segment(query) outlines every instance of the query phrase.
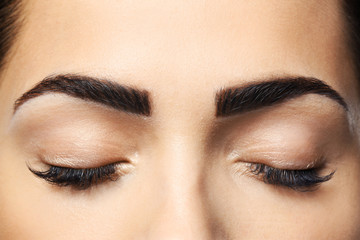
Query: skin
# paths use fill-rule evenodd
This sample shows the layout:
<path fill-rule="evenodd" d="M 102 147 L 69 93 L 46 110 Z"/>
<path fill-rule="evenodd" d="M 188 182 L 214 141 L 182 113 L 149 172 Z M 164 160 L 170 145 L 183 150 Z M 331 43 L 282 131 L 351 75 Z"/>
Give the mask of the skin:
<path fill-rule="evenodd" d="M 3 82 L 0 91 L 0 239 L 109 239 L 358 239 L 360 219 L 360 170 L 357 117 L 360 96 L 344 34 L 344 22 L 339 1 L 318 0 L 296 1 L 273 0 L 230 1 L 95 1 L 29 0 L 24 2 L 25 23 L 11 53 L 8 64 L 1 76 Z M 49 74 L 79 73 L 107 79 L 146 90 L 151 94 L 152 117 L 138 117 L 60 94 L 45 95 L 27 102 L 13 115 L 13 102 Z M 347 112 L 332 100 L 316 95 L 305 95 L 282 104 L 227 118 L 215 119 L 214 93 L 223 87 L 239 86 L 274 76 L 300 76 L 319 78 L 342 95 L 351 109 Z M 125 157 L 130 161 L 123 169 L 124 177 L 115 182 L 107 182 L 85 191 L 56 187 L 33 175 L 27 168 L 27 164 L 38 170 L 46 169 L 46 164 L 38 155 L 45 155 L 51 163 L 71 167 L 94 167 L 108 164 Z M 266 184 L 248 172 L 245 162 L 260 162 L 279 168 L 303 168 L 315 161 L 320 155 L 325 157 L 325 173 L 336 170 L 334 177 L 312 192 L 297 192 L 291 189 Z"/>

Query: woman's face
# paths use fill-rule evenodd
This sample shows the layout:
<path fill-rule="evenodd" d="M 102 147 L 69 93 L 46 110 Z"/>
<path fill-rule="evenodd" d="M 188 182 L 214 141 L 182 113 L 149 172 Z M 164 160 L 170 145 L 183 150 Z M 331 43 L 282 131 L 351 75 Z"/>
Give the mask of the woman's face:
<path fill-rule="evenodd" d="M 358 239 L 360 235 L 360 169 L 357 120 L 359 96 L 353 68 L 344 33 L 345 25 L 339 1 L 292 1 L 270 0 L 236 1 L 66 1 L 58 0 L 46 1 L 24 0 L 24 22 L 2 77 L 0 95 L 0 239 L 20 239 L 257 239 Z M 37 89 L 20 99 L 14 112 L 14 102 L 44 79 Z"/>

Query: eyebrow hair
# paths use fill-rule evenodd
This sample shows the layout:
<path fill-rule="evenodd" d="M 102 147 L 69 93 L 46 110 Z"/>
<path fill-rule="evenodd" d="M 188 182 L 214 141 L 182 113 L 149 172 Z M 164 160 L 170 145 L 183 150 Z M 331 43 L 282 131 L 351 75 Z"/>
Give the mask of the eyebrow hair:
<path fill-rule="evenodd" d="M 124 86 L 112 81 L 104 80 L 99 79 L 87 76 L 72 74 L 66 74 L 62 75 L 49 76 L 40 82 L 30 90 L 24 93 L 20 98 L 16 100 L 14 107 L 14 112 L 27 101 L 36 97 L 49 93 L 61 93 L 87 101 L 96 102 L 114 108 L 114 109 L 138 115 L 150 116 L 151 112 L 150 101 L 148 92 L 144 90 L 139 90 L 128 86 Z"/>
<path fill-rule="evenodd" d="M 216 105 L 216 117 L 224 117 L 242 113 L 277 104 L 308 94 L 318 94 L 333 100 L 340 104 L 348 112 L 348 106 L 340 94 L 322 81 L 316 78 L 296 77 L 294 78 L 284 78 L 274 79 L 270 81 L 259 82 L 240 87 L 234 87 L 223 89 L 217 92 L 215 99 Z"/>

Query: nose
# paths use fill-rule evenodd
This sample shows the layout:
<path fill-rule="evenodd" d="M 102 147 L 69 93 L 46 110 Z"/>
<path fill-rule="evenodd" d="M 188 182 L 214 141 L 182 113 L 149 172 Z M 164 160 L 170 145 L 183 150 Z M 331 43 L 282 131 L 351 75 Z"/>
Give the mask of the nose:
<path fill-rule="evenodd" d="M 200 240 L 204 239 L 211 239 L 211 229 L 205 211 L 203 211 L 203 207 L 196 203 L 197 200 L 193 199 L 193 197 L 186 197 L 189 199 L 179 201 L 179 198 L 177 201 L 173 200 L 169 200 L 167 204 L 162 208 L 160 213 L 156 219 L 152 222 L 150 230 L 147 239 L 155 239 L 160 240 L 164 239 L 171 240 L 182 240 L 186 239 L 189 240 L 196 239 Z"/>
<path fill-rule="evenodd" d="M 185 145 L 179 145 L 184 147 L 182 149 L 178 144 L 175 151 L 172 147 L 171 156 L 163 156 L 168 160 L 162 162 L 167 162 L 165 174 L 160 177 L 161 181 L 162 193 L 160 197 L 163 204 L 157 209 L 148 227 L 148 233 L 146 239 L 163 240 L 161 239 L 172 240 L 205 240 L 209 240 L 213 239 L 212 232 L 210 212 L 206 204 L 206 190 L 204 187 L 205 176 L 203 167 L 197 163 L 195 153 L 190 149 L 186 149 Z"/>

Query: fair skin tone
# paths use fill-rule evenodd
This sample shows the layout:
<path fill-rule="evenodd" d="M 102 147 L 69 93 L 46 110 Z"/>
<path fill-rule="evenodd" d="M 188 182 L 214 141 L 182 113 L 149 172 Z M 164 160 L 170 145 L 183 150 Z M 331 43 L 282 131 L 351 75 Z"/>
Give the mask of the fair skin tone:
<path fill-rule="evenodd" d="M 0 94 L 0 239 L 108 239 L 358 239 L 360 235 L 360 166 L 356 115 L 359 97 L 353 68 L 344 39 L 344 24 L 339 1 L 300 1 L 266 0 L 242 1 L 66 1 L 58 0 L 50 1 L 30 0 L 24 2 L 26 21 L 13 49 L 9 63 L 3 73 Z M 316 94 L 307 94 L 279 104 L 228 117 L 216 117 L 215 95 L 221 88 L 240 87 L 253 82 L 290 76 L 314 77 L 321 80 L 339 93 L 350 107 L 348 111 L 332 99 Z M 13 114 L 14 101 L 44 78 L 58 74 L 77 74 L 110 80 L 119 84 L 148 91 L 152 115 L 142 116 L 126 113 L 104 105 L 58 93 L 46 94 L 27 101 Z M 28 165 L 39 172 L 52 165 L 75 168 L 93 168 L 116 162 L 124 158 L 128 161 L 120 169 L 124 176 L 115 181 L 107 181 L 84 190 L 53 185 L 29 172 Z M 332 179 L 320 184 L 314 191 L 302 192 L 286 187 L 267 184 L 248 171 L 248 163 L 262 163 L 278 169 L 305 169 L 317 164 L 321 157 L 323 166 L 320 176 L 336 170 Z"/>

